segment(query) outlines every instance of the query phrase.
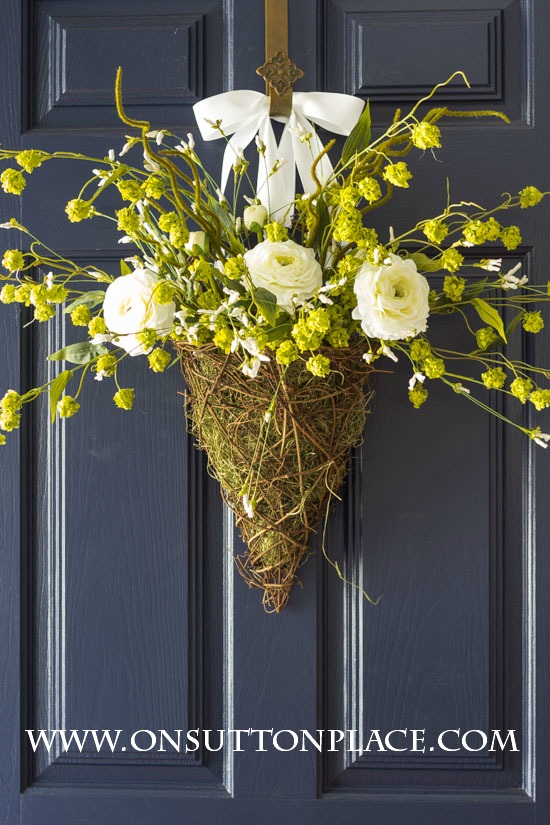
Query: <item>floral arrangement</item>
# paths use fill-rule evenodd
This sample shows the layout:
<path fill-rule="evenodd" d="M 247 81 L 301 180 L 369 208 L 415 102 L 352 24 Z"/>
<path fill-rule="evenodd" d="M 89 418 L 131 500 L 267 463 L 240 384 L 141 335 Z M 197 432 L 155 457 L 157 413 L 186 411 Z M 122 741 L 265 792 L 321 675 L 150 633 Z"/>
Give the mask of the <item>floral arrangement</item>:
<path fill-rule="evenodd" d="M 417 410 L 428 401 L 430 382 L 440 381 L 452 391 L 515 426 L 544 448 L 550 435 L 505 418 L 483 395 L 500 392 L 540 410 L 550 406 L 549 370 L 508 358 L 505 345 L 517 326 L 534 335 L 545 325 L 539 306 L 550 299 L 549 284 L 529 284 L 517 265 L 505 273 L 501 259 L 481 255 L 486 242 L 512 251 L 522 243 L 519 227 L 502 221 L 509 210 L 535 207 L 546 194 L 531 184 L 489 206 L 447 200 L 439 215 L 425 217 L 402 234 L 380 237 L 369 224 L 370 213 L 386 206 L 396 189 L 409 189 L 412 175 L 404 159 L 410 151 L 433 152 L 441 147 L 440 121 L 454 117 L 506 117 L 497 111 L 456 111 L 427 105 L 441 84 L 403 116 L 398 112 L 386 131 L 373 140 L 367 104 L 333 166 L 327 162 L 334 140 L 323 147 L 313 128 L 295 127 L 294 136 L 309 155 L 311 190 L 270 211 L 269 189 L 283 172 L 284 157 L 268 165 L 265 140 L 256 136 L 256 154 L 263 181 L 259 191 L 249 178 L 250 162 L 224 131 L 223 118 L 207 125 L 228 141 L 234 186 L 228 198 L 202 164 L 192 134 L 185 140 L 129 117 L 123 109 L 120 70 L 115 84 L 118 115 L 133 131 L 117 157 L 112 149 L 104 159 L 69 153 L 0 149 L 0 160 L 10 162 L 0 176 L 3 192 L 21 196 L 28 176 L 53 159 L 93 163 L 93 174 L 65 210 L 70 222 L 100 219 L 115 221 L 123 243 L 133 247 L 117 275 L 70 261 L 48 248 L 14 218 L 2 227 L 19 231 L 30 243 L 4 251 L 1 302 L 31 307 L 35 322 L 49 322 L 61 309 L 84 334 L 82 340 L 48 356 L 65 366 L 50 383 L 20 392 L 9 389 L 0 402 L 0 441 L 19 427 L 23 406 L 48 392 L 52 419 L 74 417 L 85 377 L 114 385 L 113 401 L 121 411 L 131 410 L 136 391 L 124 383 L 124 359 L 140 355 L 156 374 L 180 363 L 188 389 L 188 419 L 240 527 L 247 551 L 236 560 L 247 583 L 264 589 L 264 607 L 277 611 L 284 606 L 310 538 L 344 480 L 351 447 L 361 439 L 371 392 L 368 378 L 381 366 L 383 371 L 399 358 L 411 364 L 407 399 Z M 430 341 L 430 317 L 459 314 L 473 339 L 468 352 L 451 351 Z M 101 194 L 116 187 L 123 201 L 114 215 L 101 213 Z M 141 165 L 131 166 L 125 157 L 138 148 Z M 460 362 L 470 362 L 475 369 L 461 370 Z M 503 310 L 513 315 L 506 328 Z"/>

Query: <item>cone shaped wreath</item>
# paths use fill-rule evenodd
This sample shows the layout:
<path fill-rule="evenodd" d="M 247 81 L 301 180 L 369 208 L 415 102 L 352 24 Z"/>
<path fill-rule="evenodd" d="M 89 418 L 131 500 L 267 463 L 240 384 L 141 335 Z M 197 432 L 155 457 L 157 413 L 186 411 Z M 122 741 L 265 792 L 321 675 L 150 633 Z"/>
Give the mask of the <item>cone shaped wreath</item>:
<path fill-rule="evenodd" d="M 255 379 L 245 378 L 238 357 L 221 353 L 213 346 L 194 347 L 179 343 L 183 373 L 189 390 L 188 413 L 197 441 L 207 452 L 209 463 L 221 486 L 226 503 L 233 511 L 248 551 L 237 560 L 241 574 L 250 586 L 263 589 L 263 602 L 266 609 L 278 612 L 285 606 L 300 563 L 308 548 L 308 541 L 341 485 L 346 474 L 350 449 L 361 438 L 366 416 L 365 384 L 370 369 L 362 358 L 363 346 L 326 350 L 334 370 L 324 380 L 313 376 L 299 360 L 284 368 L 272 358 Z"/>
<path fill-rule="evenodd" d="M 420 216 L 416 225 L 390 230 L 391 219 L 377 219 L 378 233 L 371 224 L 371 212 L 385 207 L 396 192 L 406 198 L 413 175 L 404 158 L 413 151 L 440 151 L 443 119 L 502 115 L 497 112 L 455 112 L 428 102 L 441 88 L 463 74 L 456 73 L 372 139 L 368 104 L 345 95 L 303 93 L 294 97 L 279 146 L 271 129 L 268 98 L 254 91 L 229 92 L 203 101 L 194 108 L 203 139 L 227 139 L 220 184 L 203 165 L 192 133 L 185 140 L 125 114 L 119 70 L 115 89 L 118 114 L 130 132 L 123 146 L 98 159 L 72 152 L 0 149 L 0 161 L 7 162 L 0 179 L 6 197 L 20 196 L 30 175 L 45 163 L 89 165 L 88 181 L 64 209 L 70 222 L 104 219 L 116 222 L 123 251 L 120 274 L 72 261 L 41 242 L 14 218 L 1 226 L 22 242 L 3 251 L 1 303 L 25 305 L 36 323 L 46 323 L 62 312 L 85 333 L 82 340 L 50 355 L 51 377 L 44 385 L 20 392 L 10 388 L 0 400 L 0 444 L 19 426 L 23 406 L 47 392 L 53 421 L 76 415 L 87 375 L 102 381 L 101 390 L 113 383 L 113 401 L 124 414 L 133 407 L 136 391 L 126 384 L 128 359 L 137 356 L 156 374 L 180 363 L 188 387 L 188 420 L 239 526 L 247 551 L 236 561 L 246 582 L 262 590 L 265 609 L 279 612 L 285 605 L 310 539 L 344 480 L 351 447 L 361 439 L 368 407 L 370 371 L 397 359 L 411 367 L 404 394 L 417 410 L 427 401 L 433 380 L 515 426 L 544 448 L 550 435 L 502 416 L 499 405 L 483 400 L 484 394 L 498 392 L 538 410 L 550 406 L 547 368 L 508 357 L 505 345 L 517 327 L 535 335 L 544 327 L 543 303 L 550 301 L 548 285 L 529 283 L 518 266 L 502 272 L 502 258 L 489 258 L 484 245 L 512 250 L 521 243 L 521 229 L 502 220 L 509 209 L 535 207 L 546 194 L 530 184 L 490 206 L 445 200 L 438 215 Z M 457 314 L 473 338 L 465 351 L 455 351 L 443 335 L 444 318 Z M 335 141 L 323 145 L 309 117 L 348 135 L 339 157 L 328 159 Z M 259 173 L 254 186 L 242 146 L 254 141 Z M 101 212 L 106 189 L 120 199 L 113 215 Z M 440 345 L 430 341 L 431 316 L 441 315 Z M 295 193 L 296 165 L 304 194 Z"/>

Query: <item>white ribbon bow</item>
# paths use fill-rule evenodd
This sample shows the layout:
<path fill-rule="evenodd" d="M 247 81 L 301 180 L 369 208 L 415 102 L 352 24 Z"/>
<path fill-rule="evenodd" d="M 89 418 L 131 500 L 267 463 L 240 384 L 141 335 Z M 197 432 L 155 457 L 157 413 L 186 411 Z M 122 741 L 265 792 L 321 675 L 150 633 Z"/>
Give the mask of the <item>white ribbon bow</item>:
<path fill-rule="evenodd" d="M 306 195 L 313 193 L 317 187 L 311 173 L 312 162 L 324 148 L 315 131 L 313 122 L 336 134 L 349 135 L 361 114 L 363 102 L 353 96 L 335 93 L 309 92 L 294 92 L 292 98 L 292 110 L 290 116 L 275 116 L 275 120 L 286 123 L 278 146 L 269 115 L 270 101 L 266 95 L 252 90 L 236 90 L 209 97 L 193 105 L 194 112 L 203 140 L 210 141 L 221 137 L 220 131 L 214 125 L 218 120 L 225 135 L 230 136 L 224 153 L 220 189 L 224 191 L 232 168 L 237 158 L 237 150 L 244 150 L 258 134 L 265 147 L 265 154 L 259 158 L 256 194 L 273 219 L 290 223 L 290 206 L 295 196 L 295 173 L 297 169 Z M 316 168 L 316 175 L 323 184 L 334 170 L 328 156 L 324 154 Z M 287 162 L 271 174 L 276 162 L 283 159 Z M 312 135 L 308 141 L 300 140 L 307 132 Z"/>

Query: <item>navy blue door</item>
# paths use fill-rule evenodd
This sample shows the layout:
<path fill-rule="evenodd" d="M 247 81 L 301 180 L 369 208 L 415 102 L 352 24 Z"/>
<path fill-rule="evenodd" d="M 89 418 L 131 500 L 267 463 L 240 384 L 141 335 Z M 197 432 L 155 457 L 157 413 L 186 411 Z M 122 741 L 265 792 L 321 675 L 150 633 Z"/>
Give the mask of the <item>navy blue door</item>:
<path fill-rule="evenodd" d="M 118 413 L 102 383 L 91 382 L 79 417 L 51 430 L 45 408 L 37 411 L 1 454 L 0 824 L 7 825 L 162 825 L 208 823 L 429 825 L 542 825 L 550 820 L 548 605 L 550 460 L 444 388 L 418 412 L 407 403 L 405 365 L 379 379 L 362 449 L 358 449 L 342 501 L 331 518 L 328 546 L 348 578 L 382 600 L 375 608 L 340 582 L 319 554 L 310 558 L 287 608 L 279 616 L 263 614 L 259 593 L 245 588 L 231 560 L 240 546 L 216 488 L 186 432 L 178 372 L 160 378 L 131 363 L 127 385 L 140 388 L 133 415 Z M 458 68 L 468 73 L 473 91 L 454 85 L 441 99 L 458 107 L 502 108 L 513 125 L 451 123 L 438 164 L 429 153 L 415 161 L 416 193 L 398 192 L 383 219 L 397 230 L 442 209 L 449 176 L 454 199 L 487 201 L 531 183 L 550 190 L 548 66 L 549 5 L 545 0 L 293 0 L 290 4 L 290 54 L 306 75 L 297 88 L 346 92 L 370 99 L 376 128 Z M 192 103 L 230 88 L 264 88 L 254 69 L 263 62 L 263 2 L 245 0 L 3 0 L 0 39 L 0 139 L 4 145 L 77 151 L 100 157 L 126 141 L 111 101 L 115 69 L 122 63 L 128 111 L 183 134 L 194 130 Z M 50 165 L 34 174 L 21 202 L 1 197 L 2 221 L 14 215 L 66 256 L 117 270 L 122 251 L 113 232 L 66 222 L 64 204 L 77 194 L 88 168 Z M 48 375 L 43 356 L 72 333 L 60 323 L 53 332 L 25 326 L 27 318 L 9 306 L 0 315 L 1 387 L 25 387 Z M 549 206 L 520 215 L 524 245 L 505 259 L 539 280 L 548 278 Z M 114 748 L 103 746 L 32 748 L 25 730 L 123 730 Z M 514 730 L 518 750 L 442 750 L 436 736 L 443 730 Z M 194 748 L 178 752 L 161 733 L 243 729 L 241 750 Z M 365 752 L 293 747 L 292 732 L 356 731 L 354 744 Z M 407 729 L 408 752 L 366 750 L 372 731 Z M 217 174 L 223 147 L 210 143 L 203 154 Z M 276 748 L 268 732 L 264 753 L 250 728 L 280 731 Z M 425 744 L 412 751 L 412 729 L 424 731 Z M 6 247 L 21 241 L 5 233 Z M 518 337 L 517 354 L 529 345 Z"/>

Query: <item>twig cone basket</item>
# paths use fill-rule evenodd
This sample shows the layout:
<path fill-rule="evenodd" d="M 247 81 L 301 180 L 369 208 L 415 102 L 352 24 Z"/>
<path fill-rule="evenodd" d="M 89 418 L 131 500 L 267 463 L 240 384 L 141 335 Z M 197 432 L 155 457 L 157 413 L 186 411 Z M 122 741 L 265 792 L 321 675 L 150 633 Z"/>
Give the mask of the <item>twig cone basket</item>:
<path fill-rule="evenodd" d="M 308 549 L 308 541 L 341 486 L 347 472 L 350 448 L 361 439 L 367 412 L 366 384 L 371 369 L 361 357 L 364 347 L 328 348 L 322 352 L 331 360 L 331 374 L 324 378 L 313 377 L 300 359 L 287 367 L 281 366 L 274 358 L 263 364 L 255 379 L 242 375 L 240 359 L 233 355 L 225 355 L 212 345 L 196 346 L 177 344 L 187 389 L 187 419 L 200 447 L 206 451 L 211 471 L 219 481 L 224 499 L 234 514 L 247 550 L 236 560 L 241 574 L 249 586 L 263 589 L 263 604 L 267 611 L 279 612 L 286 604 L 301 561 Z M 251 518 L 250 506 L 255 507 Z"/>

